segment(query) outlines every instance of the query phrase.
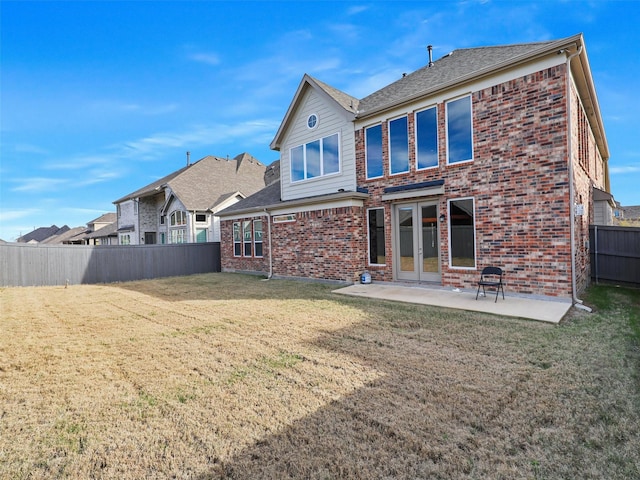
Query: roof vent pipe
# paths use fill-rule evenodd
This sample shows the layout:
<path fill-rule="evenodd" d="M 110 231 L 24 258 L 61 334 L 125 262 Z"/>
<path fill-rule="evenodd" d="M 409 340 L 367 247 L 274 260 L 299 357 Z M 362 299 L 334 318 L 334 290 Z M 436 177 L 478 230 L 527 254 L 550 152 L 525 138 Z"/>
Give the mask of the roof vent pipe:
<path fill-rule="evenodd" d="M 428 67 L 432 67 L 434 64 L 432 60 L 432 52 L 433 48 L 432 45 L 428 45 L 427 47 L 429 58 L 429 60 Z"/>
<path fill-rule="evenodd" d="M 190 164 L 190 153 L 188 150 L 186 153 L 186 165 L 189 166 Z"/>

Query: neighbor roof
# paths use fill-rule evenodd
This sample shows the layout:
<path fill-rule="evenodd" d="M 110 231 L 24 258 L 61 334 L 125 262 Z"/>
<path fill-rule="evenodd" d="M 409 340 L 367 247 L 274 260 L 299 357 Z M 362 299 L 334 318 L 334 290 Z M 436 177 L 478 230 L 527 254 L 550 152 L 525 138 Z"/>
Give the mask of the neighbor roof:
<path fill-rule="evenodd" d="M 75 227 L 58 233 L 47 238 L 39 243 L 48 244 L 61 244 L 73 238 L 73 237 L 80 236 L 87 231 L 87 227 Z"/>
<path fill-rule="evenodd" d="M 59 235 L 69 230 L 69 228 L 66 224 L 62 227 L 58 227 L 55 225 L 48 227 L 40 227 L 25 235 L 18 238 L 17 242 L 23 243 L 27 243 L 32 241 L 39 243 L 50 237 L 54 235 Z"/>
<path fill-rule="evenodd" d="M 251 155 L 246 152 L 231 159 L 212 156 L 207 156 L 134 192 L 113 202 L 117 204 L 129 200 L 157 194 L 166 187 L 170 188 L 173 193 L 183 204 L 188 211 L 205 211 L 213 208 L 231 194 L 239 191 L 245 195 L 250 195 L 264 187 L 264 175 L 266 167 Z"/>

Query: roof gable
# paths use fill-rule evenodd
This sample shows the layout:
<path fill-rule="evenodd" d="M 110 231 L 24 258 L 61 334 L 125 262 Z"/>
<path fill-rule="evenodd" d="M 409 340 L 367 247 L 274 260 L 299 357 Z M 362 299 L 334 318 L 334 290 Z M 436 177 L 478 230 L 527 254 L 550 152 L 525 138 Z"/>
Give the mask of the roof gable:
<path fill-rule="evenodd" d="M 228 194 L 239 191 L 246 195 L 250 195 L 264 187 L 265 183 L 264 175 L 267 168 L 251 155 L 245 152 L 231 159 L 212 156 L 207 156 L 121 198 L 112 203 L 118 203 L 155 194 L 168 187 L 174 196 L 179 199 L 187 210 L 194 211 L 203 211 L 211 209 Z"/>
<path fill-rule="evenodd" d="M 307 74 L 305 74 L 302 79 L 291 102 L 276 134 L 269 147 L 274 150 L 279 150 L 281 145 L 284 134 L 287 130 L 297 108 L 304 97 L 305 92 L 309 89 L 313 89 L 327 102 L 333 105 L 337 111 L 344 115 L 344 117 L 352 121 L 358 108 L 358 99 L 347 94 L 329 85 L 314 78 Z"/>
<path fill-rule="evenodd" d="M 203 211 L 211 209 L 226 198 L 228 194 L 239 191 L 245 195 L 250 195 L 264 187 L 264 175 L 266 167 L 249 154 L 243 153 L 230 160 L 212 156 L 205 157 L 197 162 L 189 169 L 168 182 L 173 193 L 189 211 Z"/>

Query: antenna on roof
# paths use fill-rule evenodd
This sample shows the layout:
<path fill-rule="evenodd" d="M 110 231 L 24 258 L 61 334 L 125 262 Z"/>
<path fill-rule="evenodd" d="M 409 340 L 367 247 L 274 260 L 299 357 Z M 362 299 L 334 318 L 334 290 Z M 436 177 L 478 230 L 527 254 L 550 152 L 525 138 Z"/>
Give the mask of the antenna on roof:
<path fill-rule="evenodd" d="M 432 58 L 432 52 L 433 48 L 432 45 L 428 45 L 427 47 L 429 58 L 429 60 L 428 67 L 432 67 L 434 64 Z"/>
<path fill-rule="evenodd" d="M 190 164 L 190 153 L 188 150 L 186 153 L 186 165 L 189 166 Z"/>

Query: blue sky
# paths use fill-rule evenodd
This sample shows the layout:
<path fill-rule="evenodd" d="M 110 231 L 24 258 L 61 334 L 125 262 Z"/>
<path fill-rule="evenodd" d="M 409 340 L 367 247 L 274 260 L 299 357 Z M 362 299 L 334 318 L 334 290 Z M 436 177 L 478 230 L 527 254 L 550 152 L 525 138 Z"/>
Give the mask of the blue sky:
<path fill-rule="evenodd" d="M 268 147 L 305 72 L 359 98 L 428 63 L 426 45 L 433 44 L 435 60 L 457 48 L 551 40 L 583 32 L 611 152 L 610 167 L 613 196 L 624 205 L 640 205 L 640 99 L 640 1 L 458 1 L 266 2 L 218 1 L 1 1 L 0 6 L 0 238 L 9 241 L 40 226 L 81 226 L 116 207 L 111 202 L 185 165 L 187 150 L 194 161 L 207 155 L 232 156 L 247 151 L 267 165 L 279 157 Z"/>

